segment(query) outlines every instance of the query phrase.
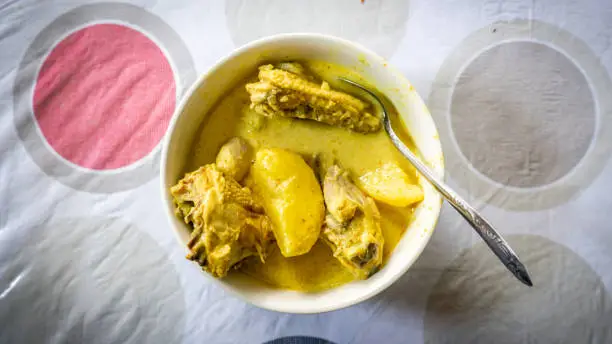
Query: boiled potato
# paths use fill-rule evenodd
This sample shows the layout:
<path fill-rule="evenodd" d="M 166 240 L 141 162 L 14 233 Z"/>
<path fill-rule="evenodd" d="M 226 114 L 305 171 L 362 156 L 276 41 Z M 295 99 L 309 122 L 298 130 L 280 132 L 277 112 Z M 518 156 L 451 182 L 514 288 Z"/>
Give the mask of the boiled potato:
<path fill-rule="evenodd" d="M 286 257 L 298 256 L 307 253 L 317 241 L 324 217 L 325 210 L 322 192 L 313 171 L 298 154 L 282 149 L 261 149 L 256 153 L 256 157 L 250 173 L 251 186 L 262 199 L 266 212 L 273 224 L 275 236 L 282 255 Z"/>
<path fill-rule="evenodd" d="M 234 137 L 224 144 L 220 149 L 216 158 L 216 165 L 219 170 L 237 181 L 241 181 L 248 172 L 250 167 L 251 157 L 252 153 L 250 147 L 246 141 L 239 137 Z"/>
<path fill-rule="evenodd" d="M 422 189 L 417 185 L 412 184 L 409 177 L 400 167 L 393 163 L 387 163 L 373 171 L 368 172 L 361 176 L 357 181 L 358 187 L 371 197 L 381 202 L 394 206 L 401 207 L 405 207 L 423 200 L 424 195 Z"/>

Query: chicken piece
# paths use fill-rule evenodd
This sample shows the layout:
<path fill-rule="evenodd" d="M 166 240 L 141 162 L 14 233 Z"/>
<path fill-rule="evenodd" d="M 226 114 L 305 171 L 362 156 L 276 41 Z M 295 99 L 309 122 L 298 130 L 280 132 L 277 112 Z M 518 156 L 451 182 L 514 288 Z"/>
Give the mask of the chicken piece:
<path fill-rule="evenodd" d="M 216 277 L 224 277 L 231 268 L 249 256 L 257 256 L 264 262 L 269 243 L 273 240 L 272 226 L 261 205 L 253 199 L 250 189 L 242 186 L 232 178 L 222 172 L 213 164 L 209 164 L 189 173 L 170 189 L 176 206 L 176 212 L 185 222 L 194 228 L 187 246 L 190 250 L 186 258 L 197 262 L 207 271 Z"/>
<path fill-rule="evenodd" d="M 332 165 L 328 170 L 323 181 L 324 197 L 325 203 L 327 207 L 327 211 L 332 215 L 335 220 L 342 224 L 348 223 L 354 216 L 359 206 L 364 203 L 364 196 L 360 190 L 350 181 L 346 172 L 336 165 Z"/>
<path fill-rule="evenodd" d="M 237 181 L 241 181 L 245 177 L 249 170 L 251 164 L 252 154 L 251 148 L 245 140 L 239 137 L 235 137 L 231 139 L 221 147 L 216 158 L 216 165 L 218 169 Z"/>
<path fill-rule="evenodd" d="M 328 83 L 324 82 L 320 85 L 310 81 L 302 74 L 303 68 L 294 67 L 298 63 L 292 63 L 291 68 L 278 69 L 270 65 L 261 66 L 258 74 L 259 82 L 246 84 L 246 89 L 250 96 L 251 106 L 257 113 L 269 117 L 287 117 L 313 120 L 336 126 L 344 127 L 362 133 L 369 133 L 378 131 L 381 126 L 380 119 L 369 111 L 370 106 L 361 100 L 342 92 L 331 90 Z"/>
<path fill-rule="evenodd" d="M 278 64 L 278 68 L 285 71 L 298 75 L 310 81 L 314 80 L 312 76 L 308 74 L 306 70 L 302 64 L 295 62 L 283 62 Z"/>
<path fill-rule="evenodd" d="M 358 279 L 366 279 L 379 270 L 382 264 L 384 240 L 380 225 L 380 214 L 373 199 L 365 195 L 351 182 L 346 171 L 342 170 L 338 165 L 333 165 L 327 169 L 323 184 L 324 199 L 328 210 L 322 232 L 322 238 L 332 250 L 336 258 Z"/>

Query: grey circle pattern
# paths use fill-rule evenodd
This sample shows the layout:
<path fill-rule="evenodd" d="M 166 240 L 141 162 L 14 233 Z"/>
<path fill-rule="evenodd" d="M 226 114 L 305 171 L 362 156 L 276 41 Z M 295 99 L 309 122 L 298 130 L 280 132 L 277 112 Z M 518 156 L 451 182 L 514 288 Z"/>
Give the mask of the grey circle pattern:
<path fill-rule="evenodd" d="M 543 44 L 526 41 L 514 41 L 495 46 L 483 52 L 466 67 L 456 83 L 451 102 L 451 127 L 461 152 L 478 171 L 497 182 L 506 185 L 526 188 L 546 185 L 559 179 L 571 171 L 585 155 L 594 136 L 596 120 L 594 99 L 586 79 L 576 65 L 558 51 Z"/>
<path fill-rule="evenodd" d="M 315 337 L 301 336 L 292 336 L 290 337 L 284 337 L 275 339 L 264 343 L 265 344 L 336 344 L 327 340 Z"/>
<path fill-rule="evenodd" d="M 606 69 L 587 45 L 579 39 L 561 28 L 535 20 L 516 20 L 496 23 L 474 32 L 465 39 L 449 54 L 436 75 L 427 103 L 438 127 L 450 178 L 456 181 L 477 199 L 509 210 L 532 211 L 553 208 L 574 198 L 587 188 L 603 169 L 612 154 L 612 83 Z M 534 66 L 539 66 L 541 70 L 533 71 Z M 497 73 L 494 79 L 487 75 Z"/>
<path fill-rule="evenodd" d="M 390 58 L 402 40 L 404 36 L 409 15 L 409 1 L 405 0 L 377 1 L 366 1 L 362 4 L 357 0 L 339 0 L 331 1 L 325 0 L 303 1 L 268 0 L 227 0 L 226 5 L 226 17 L 228 30 L 235 45 L 241 45 L 262 37 L 279 33 L 312 32 L 334 35 L 361 43 L 386 58 Z"/>
<path fill-rule="evenodd" d="M 184 298 L 178 274 L 164 251 L 152 238 L 126 222 L 111 218 L 78 218 L 51 221 L 47 224 L 20 229 L 19 234 L 11 238 L 12 245 L 5 245 L 0 254 L 0 288 L 3 292 L 0 308 L 0 342 L 5 343 L 121 343 L 125 342 L 158 343 L 179 343 L 183 336 L 183 326 L 186 310 Z"/>
<path fill-rule="evenodd" d="M 426 343 L 490 343 L 608 343 L 612 341 L 612 300 L 600 278 L 583 259 L 566 247 L 539 236 L 531 235 L 514 235 L 506 238 L 528 268 L 535 287 L 529 288 L 516 281 L 512 275 L 497 260 L 485 244 L 480 243 L 462 253 L 446 268 L 429 297 L 424 322 L 424 338 Z"/>
<path fill-rule="evenodd" d="M 76 29 L 90 23 L 111 22 L 121 22 L 138 28 L 154 37 L 165 51 L 178 79 L 176 80 L 177 100 L 195 79 L 196 75 L 194 63 L 188 49 L 175 31 L 159 17 L 136 6 L 119 3 L 98 3 L 79 7 L 60 16 L 38 34 L 27 50 L 19 66 L 13 87 L 14 111 L 14 122 L 17 132 L 27 151 L 39 167 L 47 174 L 64 184 L 77 190 L 101 193 L 110 193 L 130 189 L 143 184 L 155 177 L 159 168 L 160 143 L 151 153 L 138 162 L 121 170 L 99 171 L 77 168 L 53 153 L 37 130 L 31 102 L 38 69 L 44 57 L 59 40 Z"/>

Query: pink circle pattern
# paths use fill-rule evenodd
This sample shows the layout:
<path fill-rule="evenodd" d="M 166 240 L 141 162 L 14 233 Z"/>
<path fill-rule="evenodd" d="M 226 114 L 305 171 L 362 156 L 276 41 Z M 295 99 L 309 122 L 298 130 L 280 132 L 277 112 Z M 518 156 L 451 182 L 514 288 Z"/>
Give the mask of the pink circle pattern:
<path fill-rule="evenodd" d="M 171 66 L 159 47 L 141 32 L 123 25 L 111 24 L 95 24 L 79 30 L 69 35 L 55 46 L 45 60 L 38 75 L 33 97 L 33 108 L 37 123 L 45 139 L 54 150 L 65 159 L 79 166 L 94 170 L 113 170 L 133 164 L 151 152 L 163 137 L 175 106 L 176 98 L 176 86 Z"/>

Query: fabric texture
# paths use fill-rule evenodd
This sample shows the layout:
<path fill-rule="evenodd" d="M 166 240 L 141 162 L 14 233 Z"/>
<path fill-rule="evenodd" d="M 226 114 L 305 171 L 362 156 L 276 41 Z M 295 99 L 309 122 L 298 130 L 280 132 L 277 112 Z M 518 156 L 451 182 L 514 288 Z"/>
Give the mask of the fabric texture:
<path fill-rule="evenodd" d="M 76 1 L 0 0 L 0 283 L 0 343 L 582 343 L 612 343 L 612 214 L 612 80 L 612 2 L 603 0 L 433 0 L 264 1 L 256 0 L 194 1 Z M 282 314 L 255 308 L 203 279 L 197 266 L 188 262 L 169 228 L 159 198 L 159 145 L 180 98 L 197 77 L 233 49 L 261 37 L 282 32 L 320 32 L 347 38 L 376 51 L 405 74 L 426 101 L 439 130 L 445 154 L 448 183 L 473 203 L 503 234 L 527 266 L 535 286 L 529 290 L 513 279 L 460 216 L 446 204 L 432 239 L 415 265 L 398 281 L 376 297 L 344 310 L 314 315 Z"/>

